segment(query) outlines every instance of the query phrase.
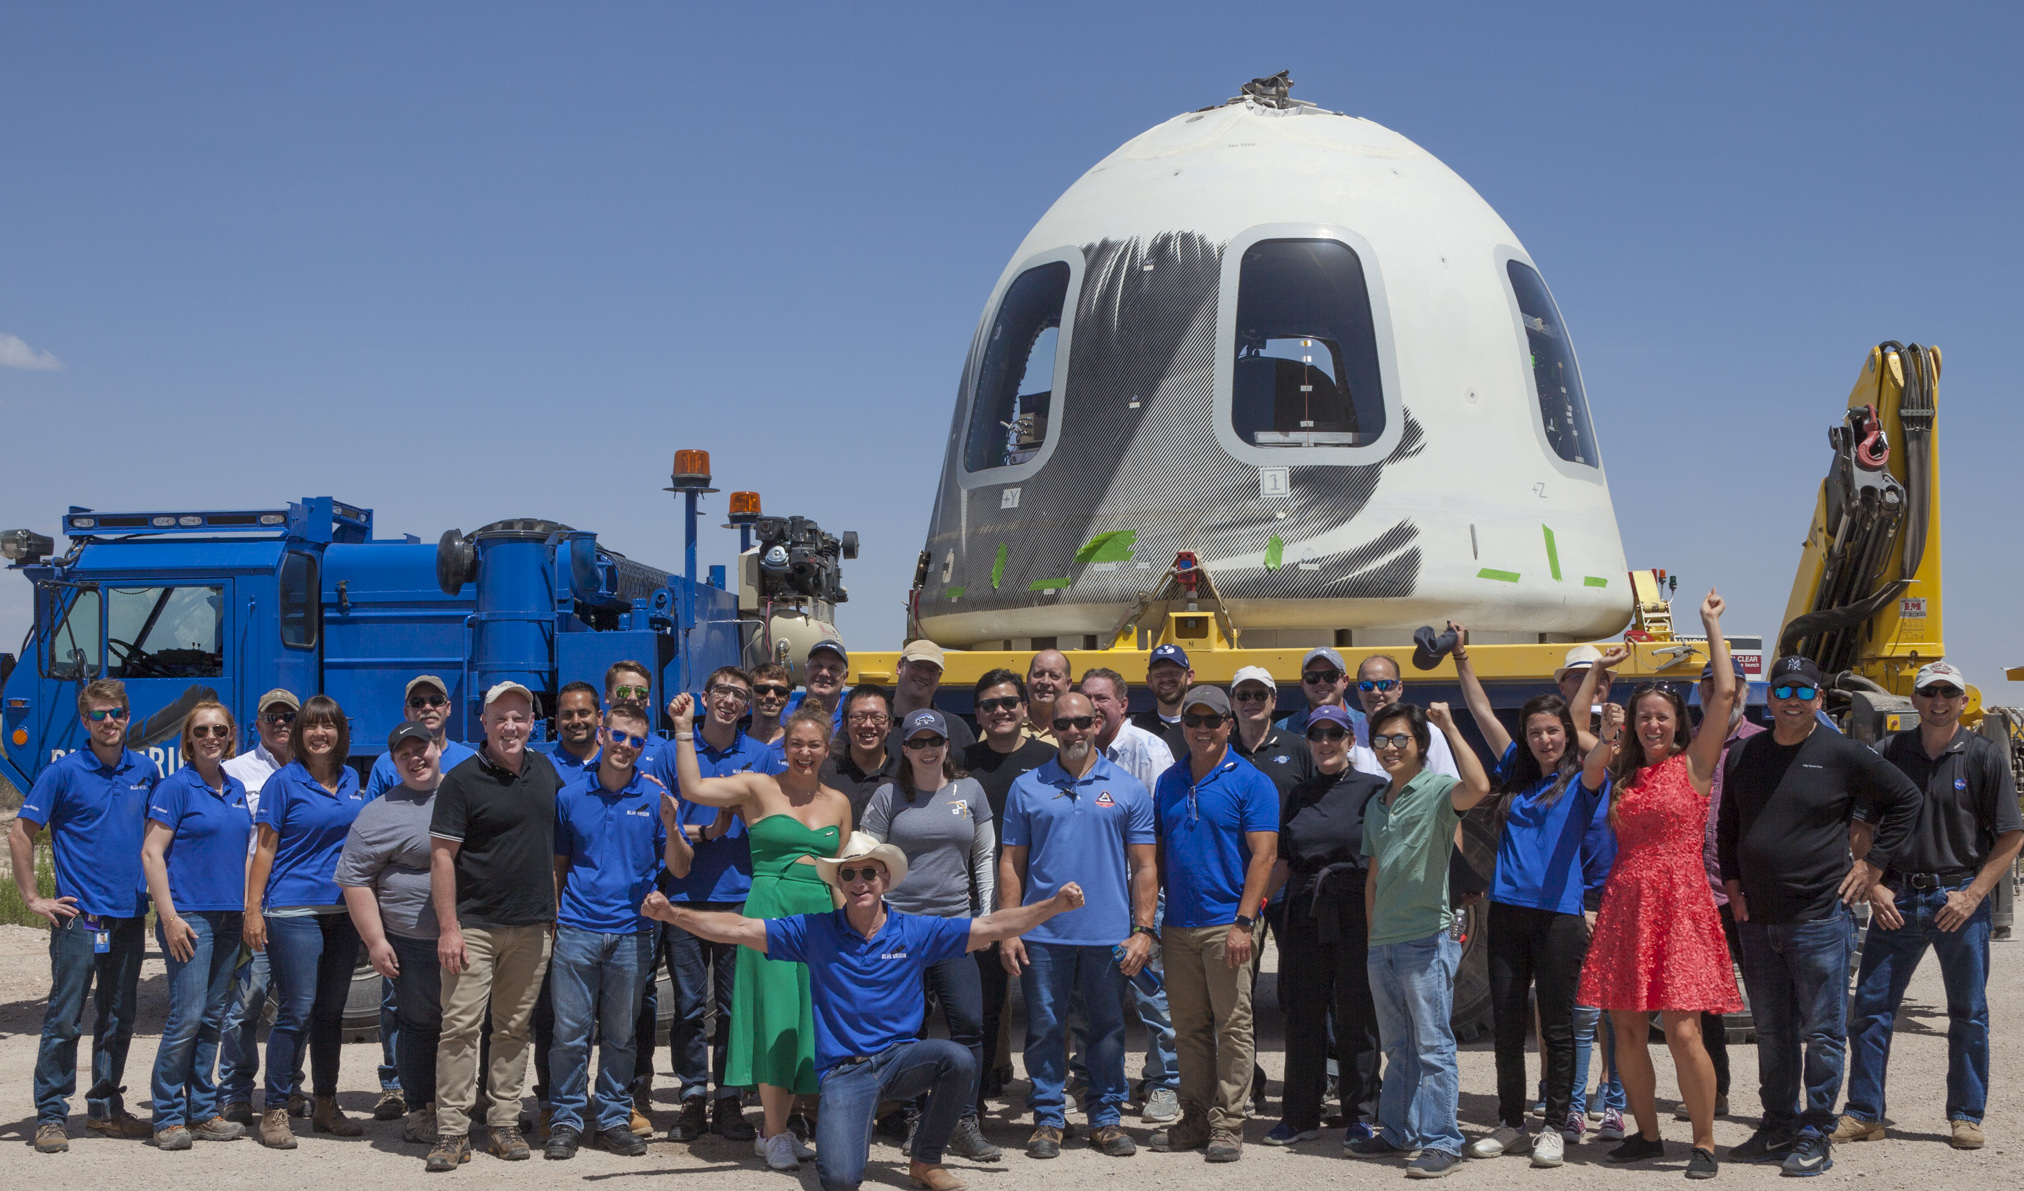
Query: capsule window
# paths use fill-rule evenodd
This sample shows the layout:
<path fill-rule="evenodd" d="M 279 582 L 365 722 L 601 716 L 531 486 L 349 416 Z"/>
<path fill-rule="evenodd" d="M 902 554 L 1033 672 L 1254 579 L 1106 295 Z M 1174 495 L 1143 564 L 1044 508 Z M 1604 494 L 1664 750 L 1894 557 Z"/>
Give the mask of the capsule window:
<path fill-rule="evenodd" d="M 1022 272 L 1005 292 L 990 328 L 977 372 L 965 442 L 965 468 L 972 473 L 1031 462 L 1042 450 L 1057 410 L 1053 391 L 1057 348 L 1072 274 L 1068 263 L 1055 260 Z"/>
<path fill-rule="evenodd" d="M 1536 270 L 1516 260 L 1507 261 L 1507 271 L 1526 334 L 1527 367 L 1531 376 L 1545 436 L 1555 453 L 1563 460 L 1598 467 L 1599 457 L 1589 411 L 1570 340 L 1556 304 Z"/>
<path fill-rule="evenodd" d="M 1362 261 L 1347 244 L 1329 239 L 1262 240 L 1245 249 L 1239 273 L 1232 397 L 1232 425 L 1243 442 L 1260 447 L 1362 446 L 1375 441 L 1384 431 L 1385 415 L 1376 338 Z"/>

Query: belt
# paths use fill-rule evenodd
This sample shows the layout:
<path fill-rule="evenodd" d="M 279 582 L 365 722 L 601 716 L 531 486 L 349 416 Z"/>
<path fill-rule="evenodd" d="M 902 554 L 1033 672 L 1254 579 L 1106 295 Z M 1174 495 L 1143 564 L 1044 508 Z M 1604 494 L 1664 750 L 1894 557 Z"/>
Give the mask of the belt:
<path fill-rule="evenodd" d="M 1971 868 L 1962 867 L 1928 873 L 1911 873 L 1895 872 L 1891 874 L 1911 887 L 1917 889 L 1933 889 L 1971 879 L 1977 871 Z"/>

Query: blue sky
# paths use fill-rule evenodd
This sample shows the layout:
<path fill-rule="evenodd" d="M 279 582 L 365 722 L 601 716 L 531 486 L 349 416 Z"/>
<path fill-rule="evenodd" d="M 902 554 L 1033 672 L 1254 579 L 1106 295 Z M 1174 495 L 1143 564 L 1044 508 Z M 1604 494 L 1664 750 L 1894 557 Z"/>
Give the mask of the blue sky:
<path fill-rule="evenodd" d="M 2015 378 L 2024 254 L 2016 228 L 2024 160 L 2013 56 L 2024 22 L 2015 6 L 1089 5 L 10 6 L 0 50 L 0 399 L 0 523 L 51 532 L 63 507 L 245 507 L 325 493 L 375 508 L 383 531 L 435 535 L 512 515 L 563 519 L 646 561 L 679 565 L 679 516 L 662 487 L 676 447 L 709 448 L 721 486 L 760 489 L 769 512 L 808 514 L 864 537 L 842 626 L 855 645 L 896 647 L 965 348 L 989 288 L 1027 228 L 1081 172 L 1130 136 L 1179 112 L 1225 99 L 1245 79 L 1290 67 L 1299 96 L 1397 128 L 1454 167 L 1511 223 L 1555 290 L 1580 353 L 1629 558 L 1731 596 L 1731 631 L 1775 633 L 1827 453 L 1825 436 L 1870 345 L 1889 338 L 1942 345 L 1941 426 L 1949 652 L 1995 702 L 2024 703 L 1999 667 L 2024 663 L 2015 471 L 2023 423 Z M 0 575 L 0 648 L 12 649 L 27 621 L 27 584 Z M 728 562 L 735 539 L 712 530 L 704 557 Z"/>

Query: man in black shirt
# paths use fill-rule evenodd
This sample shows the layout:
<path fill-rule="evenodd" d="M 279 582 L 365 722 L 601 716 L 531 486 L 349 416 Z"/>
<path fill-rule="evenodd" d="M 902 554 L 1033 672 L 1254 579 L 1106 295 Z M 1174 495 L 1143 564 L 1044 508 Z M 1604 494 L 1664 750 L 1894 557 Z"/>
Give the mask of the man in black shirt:
<path fill-rule="evenodd" d="M 851 802 L 853 825 L 861 820 L 864 809 L 879 785 L 894 778 L 903 762 L 886 744 L 894 725 L 887 690 L 873 684 L 860 684 L 851 690 L 844 703 L 841 732 L 834 743 L 831 756 L 822 764 L 820 782 L 845 794 Z"/>
<path fill-rule="evenodd" d="M 1230 689 L 1238 727 L 1230 739 L 1230 747 L 1271 779 L 1277 789 L 1282 815 L 1291 789 L 1313 773 L 1312 754 L 1303 736 L 1273 722 L 1277 694 L 1276 684 L 1267 669 L 1250 665 L 1237 671 Z"/>
<path fill-rule="evenodd" d="M 471 1157 L 469 1114 L 476 1100 L 480 1031 L 489 1009 L 492 1026 L 488 1085 L 488 1150 L 504 1160 L 526 1160 L 531 1153 L 517 1126 L 532 1015 L 547 967 L 556 908 L 554 829 L 558 774 L 547 756 L 525 749 L 533 725 L 534 697 L 526 687 L 509 680 L 487 690 L 481 721 L 486 737 L 478 753 L 453 768 L 439 785 L 431 820 L 431 896 L 440 929 L 438 943 L 443 1007 L 436 1094 L 439 1137 L 427 1160 L 429 1171 L 449 1171 Z"/>
<path fill-rule="evenodd" d="M 1813 661 L 1791 655 L 1773 664 L 1767 701 L 1774 730 L 1752 736 L 1734 749 L 1724 778 L 1717 833 L 1718 861 L 1738 929 L 1743 972 L 1757 1031 L 1763 1120 L 1755 1135 L 1730 1155 L 1740 1161 L 1782 1161 L 1787 1174 L 1815 1176 L 1832 1165 L 1830 1134 L 1845 1061 L 1846 981 L 1855 946 L 1855 926 L 1846 904 L 1866 895 L 1910 833 L 1920 805 L 1917 787 L 1870 749 L 1821 725 L 1822 681 Z M 1882 824 L 1865 859 L 1850 859 L 1850 833 L 1858 805 L 1869 807 Z M 1801 1041 L 1804 1045 L 1804 1112 L 1801 1103 Z M 1710 708 L 1707 714 L 1727 716 L 1728 708 Z"/>
<path fill-rule="evenodd" d="M 1187 654 L 1181 646 L 1167 642 L 1154 648 L 1149 655 L 1146 683 L 1155 697 L 1155 707 L 1133 714 L 1129 719 L 1133 725 L 1162 738 L 1175 758 L 1188 756 L 1188 747 L 1180 722 L 1180 700 L 1190 686 L 1194 684 L 1194 674 Z"/>
<path fill-rule="evenodd" d="M 1939 958 L 1947 996 L 1949 1068 L 1945 1108 L 1955 1148 L 1981 1148 L 1989 1072 L 1989 1017 L 1986 993 L 1991 923 L 1987 896 L 2008 873 L 2024 841 L 2024 826 L 2008 756 L 2001 746 L 1959 725 L 1967 700 L 1967 680 L 1956 667 L 1941 661 L 1924 666 L 1915 677 L 1913 699 L 1921 720 L 1918 728 L 1894 734 L 1883 746 L 1883 757 L 1923 790 L 1920 813 L 1908 840 L 1883 862 L 1885 882 L 1872 899 L 1874 915 L 1863 952 L 1851 1016 L 1852 1057 L 1845 1114 L 1834 1136 L 1851 1141 L 1883 1138 L 1885 1075 L 1894 1019 L 1905 990 L 1929 945 Z M 1859 823 L 1856 844 L 1859 850 L 1870 826 Z"/>
<path fill-rule="evenodd" d="M 1026 684 L 1016 673 L 1003 668 L 987 671 L 975 685 L 976 715 L 984 736 L 961 752 L 963 767 L 984 789 L 994 823 L 1000 822 L 1011 783 L 1055 756 L 1055 747 L 1025 733 L 1029 709 Z M 1009 981 L 995 944 L 976 953 L 983 994 L 982 1029 L 988 1060 L 979 1078 L 978 1109 L 982 1113 L 986 1096 L 999 1094 L 1012 1072 L 1004 1031 L 1004 1012 L 1009 991 Z"/>

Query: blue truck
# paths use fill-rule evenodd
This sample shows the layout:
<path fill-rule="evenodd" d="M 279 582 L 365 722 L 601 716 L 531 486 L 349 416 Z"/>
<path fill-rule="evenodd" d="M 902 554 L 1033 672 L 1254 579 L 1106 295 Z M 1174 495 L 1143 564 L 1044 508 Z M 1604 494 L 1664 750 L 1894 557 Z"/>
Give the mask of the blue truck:
<path fill-rule="evenodd" d="M 253 748 L 255 700 L 272 687 L 332 696 L 351 718 L 352 763 L 368 768 L 402 713 L 403 686 L 418 672 L 444 678 L 456 713 L 447 728 L 453 739 L 476 741 L 482 692 L 497 681 L 520 681 L 540 696 L 539 716 L 552 715 L 559 686 L 579 678 L 600 685 L 607 665 L 624 658 L 642 661 L 653 671 L 656 708 L 675 691 L 692 690 L 717 666 L 739 664 L 747 631 L 721 565 L 695 576 L 695 489 L 689 486 L 685 575 L 656 570 L 599 544 L 594 533 L 539 519 L 503 520 L 427 543 L 412 535 L 376 538 L 372 511 L 325 496 L 253 510 L 102 512 L 73 506 L 60 520 L 69 548 L 59 555 L 54 539 L 22 529 L 0 533 L 0 555 L 34 587 L 34 622 L 17 655 L 0 653 L 0 773 L 24 792 L 45 764 L 87 743 L 75 710 L 80 687 L 98 677 L 122 680 L 134 709 L 128 744 L 155 758 L 165 775 L 179 767 L 179 727 L 190 704 L 212 696 L 231 707 L 242 730 L 241 750 Z"/>

